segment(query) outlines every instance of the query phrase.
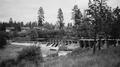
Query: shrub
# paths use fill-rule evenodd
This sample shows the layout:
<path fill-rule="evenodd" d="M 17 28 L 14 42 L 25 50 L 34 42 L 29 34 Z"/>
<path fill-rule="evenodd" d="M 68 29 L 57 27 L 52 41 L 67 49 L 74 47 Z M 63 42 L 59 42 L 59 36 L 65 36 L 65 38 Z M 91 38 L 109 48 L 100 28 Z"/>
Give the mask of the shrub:
<path fill-rule="evenodd" d="M 31 67 L 33 65 L 33 67 L 36 67 L 40 65 L 41 63 L 38 62 L 43 62 L 43 59 L 40 47 L 34 46 L 28 46 L 30 47 L 23 48 L 23 50 L 19 52 L 18 53 L 18 57 L 11 59 L 7 59 L 0 62 L 0 67 Z M 31 66 L 27 66 L 30 65 L 31 65 Z"/>
<path fill-rule="evenodd" d="M 67 49 L 68 51 L 67 46 L 63 45 L 59 47 L 59 50 L 62 51 L 67 51 Z"/>
<path fill-rule="evenodd" d="M 77 48 L 70 53 L 68 54 L 71 56 L 82 55 L 82 54 L 87 52 L 91 49 L 89 48 L 81 49 L 83 48 L 81 48 Z"/>
<path fill-rule="evenodd" d="M 0 37 L 0 48 L 5 48 L 3 47 L 7 44 L 6 39 L 5 39 L 2 37 Z"/>
<path fill-rule="evenodd" d="M 20 61 L 24 60 L 31 61 L 35 62 L 39 60 L 40 61 L 41 61 L 42 63 L 43 59 L 40 47 L 34 46 L 28 46 L 30 47 L 23 48 L 23 50 L 19 52 L 17 60 L 18 59 Z"/>
<path fill-rule="evenodd" d="M 53 53 L 55 54 L 51 54 L 46 57 L 57 57 L 58 55 L 58 53 Z"/>
<path fill-rule="evenodd" d="M 0 50 L 2 47 L 3 49 L 6 44 L 7 46 L 7 38 L 8 38 L 6 33 L 2 31 L 0 31 Z"/>
<path fill-rule="evenodd" d="M 4 60 L 0 62 L 0 67 L 16 67 L 17 63 L 15 59 L 6 59 L 8 60 Z"/>

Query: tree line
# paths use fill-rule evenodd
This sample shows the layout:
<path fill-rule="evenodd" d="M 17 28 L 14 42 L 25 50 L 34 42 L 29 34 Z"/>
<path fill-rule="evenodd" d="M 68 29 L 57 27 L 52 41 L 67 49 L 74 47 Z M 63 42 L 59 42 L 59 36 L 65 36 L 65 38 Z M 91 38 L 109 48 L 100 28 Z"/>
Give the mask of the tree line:
<path fill-rule="evenodd" d="M 23 23 L 25 22 L 19 22 L 13 21 L 13 20 L 11 17 L 8 23 L 4 22 L 0 23 L 0 31 L 6 30 L 5 29 L 5 27 L 15 27 L 16 32 L 21 30 L 21 27 L 28 27 L 32 28 L 37 27 L 43 27 L 48 29 L 49 30 L 50 30 L 49 32 L 46 33 L 51 34 L 50 36 L 54 36 L 53 37 L 55 36 L 50 33 L 49 33 L 51 30 L 52 34 L 53 32 L 54 34 L 63 32 L 63 35 L 66 36 L 72 36 L 82 38 L 94 38 L 94 39 L 98 38 L 102 39 L 100 38 L 104 38 L 106 39 L 111 38 L 115 39 L 120 37 L 120 8 L 118 6 L 115 8 L 113 8 L 107 5 L 107 1 L 105 0 L 92 0 L 94 1 L 89 0 L 88 7 L 88 8 L 84 10 L 84 13 L 82 13 L 79 7 L 77 6 L 79 5 L 74 5 L 73 9 L 70 11 L 72 11 L 71 15 L 72 14 L 71 20 L 75 21 L 74 22 L 72 25 L 72 23 L 68 23 L 67 27 L 63 24 L 65 24 L 64 19 L 64 14 L 61 8 L 58 9 L 57 22 L 56 25 L 54 25 L 49 23 L 45 21 L 45 17 L 44 15 L 45 13 L 43 8 L 41 7 L 39 8 L 38 13 L 38 21 L 33 22 L 29 22 L 25 24 Z M 57 27 L 59 30 L 58 32 L 54 31 L 56 27 L 56 26 L 57 24 Z M 41 32 L 40 34 L 42 34 Z"/>

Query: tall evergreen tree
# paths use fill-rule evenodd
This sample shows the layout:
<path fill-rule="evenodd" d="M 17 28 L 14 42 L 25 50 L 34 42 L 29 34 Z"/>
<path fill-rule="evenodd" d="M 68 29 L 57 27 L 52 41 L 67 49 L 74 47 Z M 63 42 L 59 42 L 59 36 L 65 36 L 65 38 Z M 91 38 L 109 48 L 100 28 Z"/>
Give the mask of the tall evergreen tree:
<path fill-rule="evenodd" d="M 42 7 L 40 7 L 38 11 L 38 26 L 43 26 L 44 16 L 44 11 Z"/>
<path fill-rule="evenodd" d="M 11 18 L 10 17 L 9 22 L 10 26 L 13 26 L 13 19 Z"/>
<path fill-rule="evenodd" d="M 107 25 L 109 25 L 105 23 L 112 22 L 112 13 L 111 8 L 107 5 L 106 0 L 92 0 L 94 1 L 90 4 L 89 2 L 89 6 L 88 13 L 86 13 L 90 15 L 89 19 L 90 17 L 91 19 L 92 20 L 94 25 L 95 25 L 96 32 L 100 33 L 101 32 L 106 32 L 104 31 L 106 26 Z"/>
<path fill-rule="evenodd" d="M 79 34 L 80 30 L 79 30 L 81 22 L 82 22 L 82 14 L 80 10 L 77 5 L 74 5 L 73 9 L 72 10 L 72 19 L 74 22 L 73 29 L 74 27 L 74 32 L 75 32 L 77 37 L 79 37 Z"/>
<path fill-rule="evenodd" d="M 64 25 L 63 21 L 64 21 L 63 13 L 61 8 L 58 9 L 58 14 L 57 18 L 58 18 L 59 29 L 63 29 Z"/>
<path fill-rule="evenodd" d="M 94 31 L 95 35 L 94 33 L 95 37 L 94 35 L 95 41 L 95 45 L 96 43 L 96 37 L 98 36 L 100 41 L 101 37 L 101 34 L 104 33 L 105 33 L 105 34 L 107 38 L 108 33 L 109 33 L 111 28 L 110 27 L 111 23 L 113 22 L 112 17 L 112 13 L 111 8 L 107 5 L 106 0 L 93 0 L 90 4 L 89 2 L 89 7 L 88 11 L 87 15 L 88 13 L 90 20 L 91 18 L 92 23 L 94 26 Z M 95 51 L 95 46 L 94 44 L 94 49 L 93 54 Z M 100 44 L 98 44 L 99 49 L 100 48 Z"/>
<path fill-rule="evenodd" d="M 111 27 L 112 29 L 110 33 L 111 36 L 115 39 L 120 37 L 120 8 L 117 6 L 113 11 L 114 19 L 114 23 L 112 23 Z"/>
<path fill-rule="evenodd" d="M 74 21 L 75 22 L 74 25 L 79 25 L 81 21 L 82 17 L 82 14 L 80 10 L 77 5 L 74 5 L 74 8 L 72 10 L 72 18 Z"/>
<path fill-rule="evenodd" d="M 24 26 L 23 22 L 24 24 L 23 20 L 21 23 L 20 21 L 20 26 L 23 27 Z"/>

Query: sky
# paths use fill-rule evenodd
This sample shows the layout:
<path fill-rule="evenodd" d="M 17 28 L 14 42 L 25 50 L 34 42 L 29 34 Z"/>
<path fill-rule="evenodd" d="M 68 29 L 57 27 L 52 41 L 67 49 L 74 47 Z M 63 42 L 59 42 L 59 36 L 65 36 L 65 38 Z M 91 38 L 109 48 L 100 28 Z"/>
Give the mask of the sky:
<path fill-rule="evenodd" d="M 69 23 L 72 22 L 71 19 L 71 15 L 72 9 L 75 4 L 77 4 L 81 10 L 82 11 L 88 7 L 88 1 L 90 0 L 0 0 L 0 21 L 4 21 L 8 22 L 10 18 L 11 17 L 12 17 L 14 21 L 22 21 L 26 23 L 26 22 L 33 21 L 37 21 L 38 11 L 39 7 L 43 7 L 45 15 L 45 21 L 47 21 L 54 24 L 55 22 L 56 24 L 57 19 L 58 9 L 61 8 L 63 12 L 64 16 L 64 21 L 65 23 Z M 120 6 L 120 0 L 109 0 L 109 3 L 108 4 L 113 7 L 116 7 L 117 5 Z"/>

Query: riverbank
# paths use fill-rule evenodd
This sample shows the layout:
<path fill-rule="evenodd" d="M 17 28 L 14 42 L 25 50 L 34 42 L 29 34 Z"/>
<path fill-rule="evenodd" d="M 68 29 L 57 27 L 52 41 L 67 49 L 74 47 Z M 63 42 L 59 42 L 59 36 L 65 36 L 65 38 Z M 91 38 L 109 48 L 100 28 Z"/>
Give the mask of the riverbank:
<path fill-rule="evenodd" d="M 112 47 L 105 49 L 104 49 L 100 51 L 96 51 L 96 54 L 92 54 L 92 50 L 91 49 L 87 49 L 79 50 L 81 49 L 76 50 L 77 52 L 77 54 L 73 53 L 73 54 L 66 55 L 68 56 L 60 57 L 58 58 L 53 60 L 47 61 L 44 63 L 44 67 L 120 67 L 120 46 L 116 46 L 118 47 Z"/>
<path fill-rule="evenodd" d="M 101 51 L 96 51 L 95 55 L 94 53 L 93 55 L 92 50 L 91 48 L 87 48 L 79 49 L 81 48 L 75 49 L 72 53 L 68 53 L 67 55 L 62 56 L 50 57 L 46 57 L 44 61 L 44 62 L 41 63 L 42 66 L 39 67 L 120 67 L 120 46 L 115 47 L 111 46 L 111 47 L 105 49 L 99 50 Z M 17 52 L 21 51 L 23 47 L 24 48 L 27 46 L 17 45 L 9 45 L 7 46 L 6 47 L 6 48 L 2 50 L 0 50 L 0 61 L 7 59 L 9 59 L 17 57 Z M 28 63 L 27 63 L 28 65 L 30 64 Z"/>

